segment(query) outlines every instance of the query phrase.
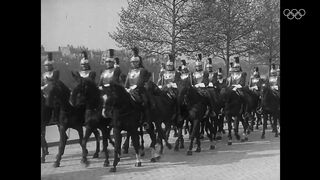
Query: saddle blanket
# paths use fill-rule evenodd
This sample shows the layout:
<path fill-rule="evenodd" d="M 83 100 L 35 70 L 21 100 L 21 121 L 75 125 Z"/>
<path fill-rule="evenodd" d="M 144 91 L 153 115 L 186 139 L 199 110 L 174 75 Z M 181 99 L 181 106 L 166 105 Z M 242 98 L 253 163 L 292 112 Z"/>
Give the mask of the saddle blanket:
<path fill-rule="evenodd" d="M 177 88 L 177 87 L 176 83 L 168 83 L 166 86 L 166 87 L 171 88 Z"/>
<path fill-rule="evenodd" d="M 238 88 L 242 88 L 242 86 L 238 84 L 237 85 L 233 85 L 233 89 L 231 90 L 237 91 Z"/>
<path fill-rule="evenodd" d="M 253 89 L 258 90 L 258 88 L 255 84 L 255 86 L 248 88 L 251 90 L 255 90 Z"/>

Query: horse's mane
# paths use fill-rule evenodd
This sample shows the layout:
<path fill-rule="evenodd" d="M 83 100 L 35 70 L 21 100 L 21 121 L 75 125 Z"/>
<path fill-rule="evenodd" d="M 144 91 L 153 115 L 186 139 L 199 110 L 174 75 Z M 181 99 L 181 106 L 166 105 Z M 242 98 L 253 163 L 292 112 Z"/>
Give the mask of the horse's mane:
<path fill-rule="evenodd" d="M 125 98 L 121 99 L 121 102 L 118 103 L 122 103 L 124 101 L 130 101 L 130 97 L 131 99 L 130 95 L 122 85 L 112 82 L 110 84 L 111 89 L 112 88 L 114 88 L 115 93 L 120 94 L 118 95 L 122 95 L 120 96 Z"/>

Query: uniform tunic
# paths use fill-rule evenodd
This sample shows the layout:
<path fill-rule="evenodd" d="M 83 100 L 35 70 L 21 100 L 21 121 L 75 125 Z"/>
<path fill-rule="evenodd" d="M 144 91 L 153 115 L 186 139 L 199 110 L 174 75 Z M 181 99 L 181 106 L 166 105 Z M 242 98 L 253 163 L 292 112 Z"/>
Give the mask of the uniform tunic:
<path fill-rule="evenodd" d="M 255 90 L 253 89 L 258 90 L 258 86 L 260 81 L 260 79 L 261 78 L 252 76 L 250 80 L 250 82 L 249 86 L 250 90 Z"/>
<path fill-rule="evenodd" d="M 279 83 L 278 78 L 277 76 L 270 76 L 269 78 L 269 82 L 271 89 L 276 90 L 278 90 L 279 87 L 277 86 L 279 85 L 278 81 Z"/>
<path fill-rule="evenodd" d="M 83 71 L 79 71 L 80 76 L 83 78 L 87 78 L 93 80 L 91 81 L 95 81 L 96 73 L 94 71 L 90 70 L 81 70 Z"/>
<path fill-rule="evenodd" d="M 41 84 L 42 88 L 41 89 L 45 88 L 48 83 L 48 81 L 57 80 L 59 79 L 59 72 L 58 70 L 54 70 L 52 71 L 48 71 L 43 73 L 41 79 Z"/>
<path fill-rule="evenodd" d="M 109 86 L 111 82 L 114 82 L 120 84 L 120 77 L 121 71 L 119 67 L 114 67 L 116 68 L 107 69 L 102 72 L 100 77 L 99 86 L 105 86 L 105 87 Z"/>
<path fill-rule="evenodd" d="M 163 74 L 162 79 L 163 79 L 162 82 L 164 82 L 160 85 L 163 87 L 172 88 L 177 88 L 176 80 L 179 75 L 178 72 L 173 70 L 174 71 L 170 71 L 166 70 Z"/>

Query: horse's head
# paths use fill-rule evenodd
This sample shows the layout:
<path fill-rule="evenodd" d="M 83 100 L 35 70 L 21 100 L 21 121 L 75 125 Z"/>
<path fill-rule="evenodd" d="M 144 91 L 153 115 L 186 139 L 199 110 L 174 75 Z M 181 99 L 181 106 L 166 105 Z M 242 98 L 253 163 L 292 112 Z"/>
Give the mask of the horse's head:
<path fill-rule="evenodd" d="M 43 90 L 43 92 L 45 99 L 45 105 L 49 107 L 53 107 L 66 102 L 68 101 L 70 90 L 59 80 L 50 80 L 52 81 L 48 81 L 47 87 Z"/>
<path fill-rule="evenodd" d="M 144 86 L 147 91 L 154 95 L 160 95 L 162 91 L 161 90 L 155 83 L 151 81 L 147 81 Z"/>
<path fill-rule="evenodd" d="M 220 96 L 223 103 L 231 103 L 229 102 L 236 100 L 234 101 L 239 101 L 240 95 L 239 97 L 235 91 L 234 91 L 229 87 L 223 87 L 220 91 Z"/>
<path fill-rule="evenodd" d="M 70 102 L 73 106 L 79 106 L 83 105 L 98 106 L 100 102 L 100 92 L 94 81 L 91 80 L 87 78 L 82 78 L 79 74 L 78 72 L 74 74 L 72 71 L 72 75 L 75 80 L 76 84 L 74 89 L 71 91 Z"/>
<path fill-rule="evenodd" d="M 104 102 L 103 103 L 105 107 L 120 107 L 125 105 L 129 103 L 131 97 L 130 96 L 130 95 L 122 85 L 112 82 L 111 81 L 109 88 L 108 86 L 108 90 L 107 97 L 104 98 Z"/>

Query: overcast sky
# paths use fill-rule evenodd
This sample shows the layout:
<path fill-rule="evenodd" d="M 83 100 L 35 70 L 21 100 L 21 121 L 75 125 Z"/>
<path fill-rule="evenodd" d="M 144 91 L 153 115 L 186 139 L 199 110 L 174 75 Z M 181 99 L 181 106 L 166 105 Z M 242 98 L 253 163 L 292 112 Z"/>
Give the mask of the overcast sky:
<path fill-rule="evenodd" d="M 51 51 L 58 50 L 58 46 L 65 46 L 68 44 L 75 46 L 83 45 L 91 49 L 98 49 L 105 50 L 110 48 L 117 49 L 115 41 L 109 37 L 108 32 L 116 31 L 116 27 L 120 19 L 118 15 L 122 7 L 127 7 L 127 0 L 41 0 L 41 44 L 44 45 L 46 51 Z"/>

